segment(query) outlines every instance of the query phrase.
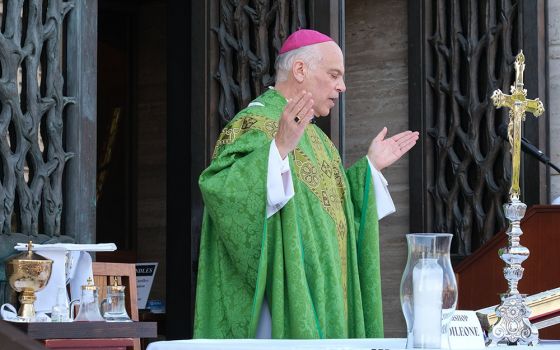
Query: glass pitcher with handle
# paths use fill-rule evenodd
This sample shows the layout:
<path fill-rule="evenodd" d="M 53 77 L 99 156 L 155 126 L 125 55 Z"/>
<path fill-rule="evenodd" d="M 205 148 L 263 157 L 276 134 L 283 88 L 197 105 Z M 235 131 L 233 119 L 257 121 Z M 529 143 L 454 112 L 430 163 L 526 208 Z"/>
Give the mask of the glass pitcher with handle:
<path fill-rule="evenodd" d="M 107 287 L 107 297 L 103 300 L 101 304 L 101 308 L 103 313 L 103 317 L 106 321 L 111 322 L 132 322 L 126 310 L 125 303 L 125 286 L 118 285 L 118 281 L 117 277 L 114 277 L 113 284 L 108 286 Z"/>
<path fill-rule="evenodd" d="M 91 277 L 87 279 L 88 284 L 82 286 L 81 297 L 80 299 L 71 303 L 72 304 L 75 302 L 79 302 L 79 307 L 78 314 L 74 320 L 74 321 L 78 322 L 83 321 L 105 321 L 105 319 L 101 316 L 99 306 L 98 287 L 94 285 Z M 73 314 L 73 308 L 71 305 L 71 314 Z"/>

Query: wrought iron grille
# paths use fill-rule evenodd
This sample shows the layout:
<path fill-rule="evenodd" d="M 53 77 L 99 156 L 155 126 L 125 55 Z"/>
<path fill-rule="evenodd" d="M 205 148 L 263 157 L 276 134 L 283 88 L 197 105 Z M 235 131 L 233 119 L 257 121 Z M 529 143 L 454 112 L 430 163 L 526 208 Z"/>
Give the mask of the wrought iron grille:
<path fill-rule="evenodd" d="M 265 87 L 274 84 L 274 60 L 285 38 L 291 33 L 299 28 L 305 28 L 307 24 L 307 6 L 305 0 L 219 0 L 219 22 L 213 29 L 217 37 L 219 49 L 219 57 L 217 70 L 214 76 L 219 84 L 219 93 L 218 112 L 222 128 L 241 109 L 248 105 L 251 100 L 260 95 Z"/>
<path fill-rule="evenodd" d="M 506 110 L 495 110 L 490 99 L 491 92 L 498 88 L 508 92 L 512 79 L 512 64 L 518 51 L 519 2 L 514 0 L 489 0 L 483 1 L 439 0 L 433 2 L 432 12 L 433 26 L 428 48 L 429 63 L 427 100 L 433 110 L 428 115 L 428 133 L 433 144 L 433 166 L 429 189 L 434 205 L 434 229 L 439 232 L 452 232 L 454 236 L 454 253 L 467 256 L 507 224 L 500 206 L 505 202 L 509 187 L 511 162 L 509 155 L 509 146 L 497 136 L 496 129 L 508 119 Z"/>
<path fill-rule="evenodd" d="M 42 234 L 51 237 L 61 235 L 63 204 L 63 174 L 66 162 L 73 154 L 66 152 L 63 139 L 65 107 L 76 99 L 65 95 L 65 34 L 65 18 L 74 6 L 74 1 L 52 0 L 4 0 L 1 5 L 2 26 L 0 36 L 0 159 L 0 226 L 2 236 L 17 233 L 36 236 Z"/>

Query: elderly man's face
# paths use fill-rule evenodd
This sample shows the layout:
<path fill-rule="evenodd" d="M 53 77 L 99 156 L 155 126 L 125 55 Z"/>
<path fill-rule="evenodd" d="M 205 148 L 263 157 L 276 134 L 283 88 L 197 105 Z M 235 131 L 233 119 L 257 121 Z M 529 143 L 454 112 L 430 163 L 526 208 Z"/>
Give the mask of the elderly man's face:
<path fill-rule="evenodd" d="M 318 45 L 319 50 L 321 57 L 312 69 L 309 70 L 304 83 L 304 88 L 308 91 L 312 93 L 312 97 L 314 101 L 314 111 L 317 116 L 326 116 L 334 106 L 335 100 L 339 97 L 339 93 L 344 92 L 346 88 L 344 81 L 344 65 L 342 52 L 336 43 L 332 42 L 325 42 Z"/>

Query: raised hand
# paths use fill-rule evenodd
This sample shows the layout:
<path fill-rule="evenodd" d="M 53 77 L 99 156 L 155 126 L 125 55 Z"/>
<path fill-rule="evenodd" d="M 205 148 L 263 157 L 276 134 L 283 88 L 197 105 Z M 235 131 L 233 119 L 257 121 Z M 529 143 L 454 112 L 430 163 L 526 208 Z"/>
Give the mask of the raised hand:
<path fill-rule="evenodd" d="M 301 138 L 307 125 L 310 123 L 314 115 L 313 105 L 314 103 L 311 93 L 304 91 L 302 91 L 295 97 L 289 100 L 280 119 L 277 133 L 275 137 L 276 146 L 283 160 L 288 154 L 288 153 L 295 149 Z"/>
<path fill-rule="evenodd" d="M 378 135 L 373 139 L 368 151 L 368 157 L 377 170 L 381 170 L 391 165 L 399 159 L 415 145 L 419 137 L 419 132 L 405 131 L 386 139 L 385 138 L 388 132 L 385 126 Z"/>

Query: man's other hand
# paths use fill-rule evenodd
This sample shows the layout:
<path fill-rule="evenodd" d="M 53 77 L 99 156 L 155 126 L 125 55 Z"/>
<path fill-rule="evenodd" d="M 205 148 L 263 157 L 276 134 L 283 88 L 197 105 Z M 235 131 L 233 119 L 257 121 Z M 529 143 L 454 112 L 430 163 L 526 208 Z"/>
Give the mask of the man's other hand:
<path fill-rule="evenodd" d="M 394 163 L 410 150 L 416 143 L 419 137 L 419 132 L 405 131 L 388 138 L 385 138 L 388 131 L 385 126 L 378 135 L 373 139 L 368 151 L 367 156 L 376 169 L 380 171 Z"/>

